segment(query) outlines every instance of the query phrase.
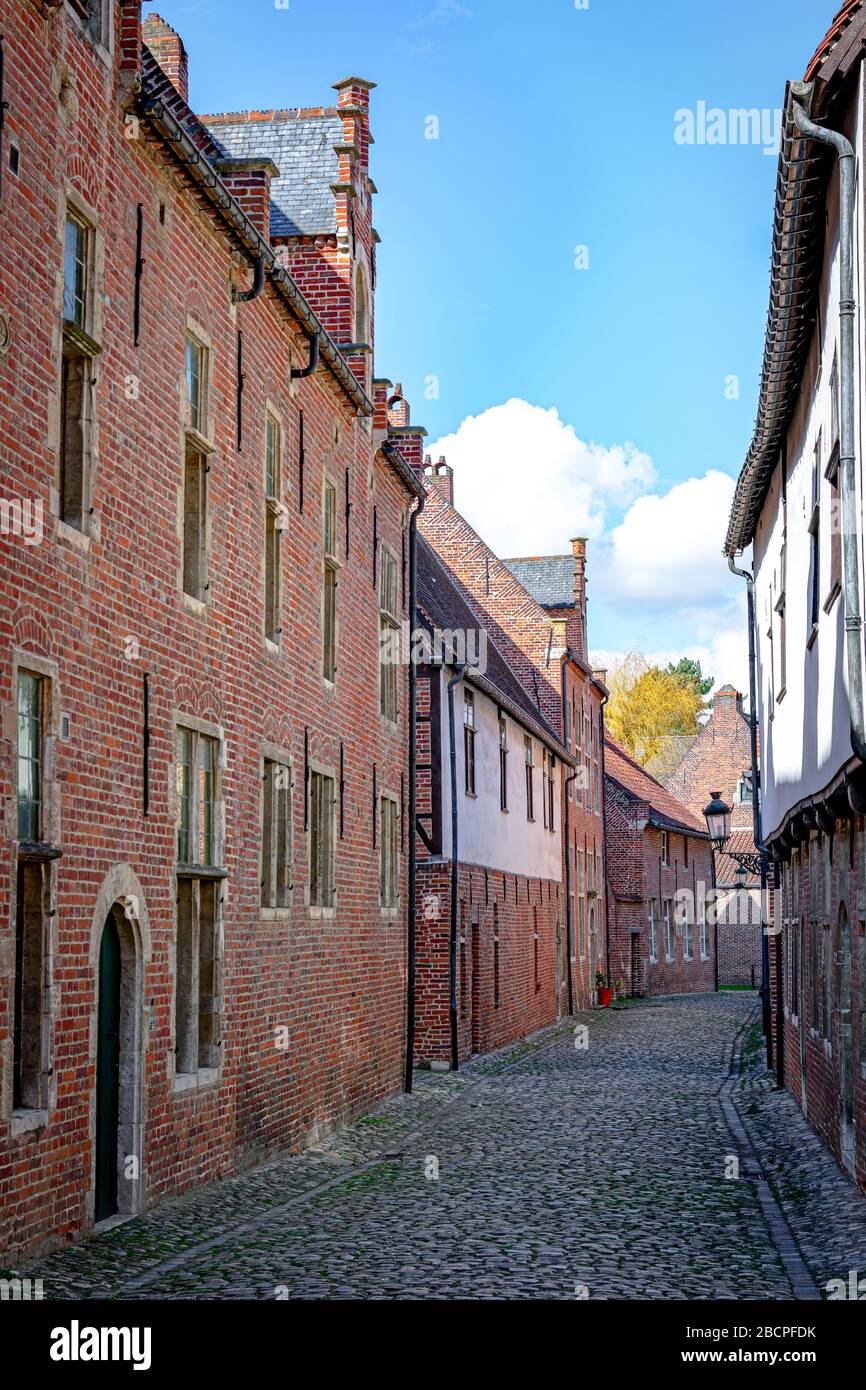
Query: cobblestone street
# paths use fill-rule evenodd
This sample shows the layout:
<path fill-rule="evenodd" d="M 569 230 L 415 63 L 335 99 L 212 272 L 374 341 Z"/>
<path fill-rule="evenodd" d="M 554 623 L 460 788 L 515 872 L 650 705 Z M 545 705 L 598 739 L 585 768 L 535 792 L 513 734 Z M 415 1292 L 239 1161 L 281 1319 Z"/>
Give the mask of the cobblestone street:
<path fill-rule="evenodd" d="M 45 1298 L 367 1298 L 742 1299 L 816 1297 L 828 1279 L 866 1270 L 866 1200 L 849 1184 L 806 1125 L 790 1095 L 777 1093 L 761 1070 L 752 994 L 659 998 L 585 1016 L 590 1046 L 575 1048 L 574 1022 L 468 1065 L 458 1076 L 421 1073 L 413 1097 L 397 1097 L 303 1156 L 281 1157 L 254 1171 L 161 1207 L 82 1245 L 30 1263 L 25 1272 L 45 1280 Z M 746 1153 L 728 1125 L 733 1112 L 756 1152 Z M 741 1180 L 724 1177 L 729 1155 L 741 1156 Z M 770 1183 L 761 1182 L 756 1155 Z"/>

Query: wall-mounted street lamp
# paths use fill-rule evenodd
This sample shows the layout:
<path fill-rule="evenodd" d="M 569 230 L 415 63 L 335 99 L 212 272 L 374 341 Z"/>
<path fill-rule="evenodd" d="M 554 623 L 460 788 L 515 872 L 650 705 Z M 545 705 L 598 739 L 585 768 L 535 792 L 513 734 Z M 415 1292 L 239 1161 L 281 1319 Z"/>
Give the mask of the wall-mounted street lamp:
<path fill-rule="evenodd" d="M 739 866 L 737 878 L 738 886 L 744 886 L 744 879 L 741 885 L 738 877 L 740 868 L 747 874 L 760 875 L 761 867 L 761 855 L 757 852 L 744 852 L 733 850 L 728 847 L 731 834 L 731 823 L 732 809 L 722 799 L 719 792 L 712 792 L 710 804 L 703 811 L 713 852 L 724 853 Z"/>
<path fill-rule="evenodd" d="M 747 875 L 760 876 L 762 893 L 761 988 L 763 1027 L 768 1049 L 768 1066 L 772 1065 L 770 1049 L 771 1035 L 769 952 L 763 906 L 766 900 L 767 866 L 766 851 L 744 852 L 729 848 L 732 810 L 722 798 L 719 792 L 712 792 L 710 802 L 704 811 L 712 853 L 714 888 L 715 884 L 715 855 L 724 854 L 738 865 L 735 875 L 735 886 L 738 891 L 745 888 Z M 781 1041 L 777 1047 L 776 1065 L 777 1083 L 781 1088 L 784 1084 Z M 718 991 L 718 908 L 716 904 L 716 988 Z M 781 947 L 777 939 L 777 971 L 781 980 Z M 781 1038 L 781 1022 L 778 1030 Z M 781 1001 L 779 1007 L 781 1019 Z"/>

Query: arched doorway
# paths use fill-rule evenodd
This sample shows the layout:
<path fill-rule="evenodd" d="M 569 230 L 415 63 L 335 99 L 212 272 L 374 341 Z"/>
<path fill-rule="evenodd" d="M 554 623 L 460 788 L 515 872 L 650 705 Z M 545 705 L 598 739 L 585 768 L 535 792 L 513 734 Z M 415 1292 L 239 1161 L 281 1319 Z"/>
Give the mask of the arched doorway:
<path fill-rule="evenodd" d="M 144 1060 L 147 1034 L 145 1023 L 145 971 L 151 952 L 148 914 L 138 881 L 129 864 L 117 865 L 106 875 L 98 895 L 91 923 L 90 958 L 94 987 L 89 1050 L 95 1074 L 90 1113 L 92 1208 L 94 1224 L 136 1214 L 142 1207 L 142 1131 Z"/>
<path fill-rule="evenodd" d="M 120 935 L 112 912 L 108 916 L 103 929 L 99 953 L 96 1090 L 96 1129 L 94 1151 L 95 1183 L 94 1219 L 97 1223 L 118 1213 L 118 1180 L 119 1166 L 118 1143 L 120 1078 L 121 990 L 121 956 Z"/>
<path fill-rule="evenodd" d="M 847 907 L 844 902 L 840 905 L 837 926 L 837 959 L 836 984 L 837 1045 L 839 1062 L 840 1148 L 843 1163 L 853 1175 L 855 1158 L 854 1107 L 854 1071 L 851 944 L 850 923 Z"/>

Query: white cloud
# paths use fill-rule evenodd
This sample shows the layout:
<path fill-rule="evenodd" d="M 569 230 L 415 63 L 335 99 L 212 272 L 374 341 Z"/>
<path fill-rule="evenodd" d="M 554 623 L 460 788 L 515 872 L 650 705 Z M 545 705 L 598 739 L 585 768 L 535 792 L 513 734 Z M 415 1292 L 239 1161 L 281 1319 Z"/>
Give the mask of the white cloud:
<path fill-rule="evenodd" d="M 721 552 L 735 483 L 728 475 L 712 469 L 701 477 L 693 477 L 672 487 L 667 493 L 639 497 L 611 533 L 609 563 L 603 569 L 604 597 L 671 609 L 680 612 L 725 606 L 734 602 L 741 583 L 732 576 Z"/>
<path fill-rule="evenodd" d="M 607 506 L 625 507 L 655 482 L 656 474 L 652 459 L 630 442 L 608 446 L 580 440 L 573 426 L 564 422 L 555 408 L 545 409 L 515 397 L 476 416 L 467 416 L 456 432 L 430 444 L 429 451 L 435 462 L 443 454 L 455 472 L 455 499 L 460 510 L 498 554 L 505 556 L 567 552 L 570 538 L 580 534 L 595 538 L 602 534 Z"/>

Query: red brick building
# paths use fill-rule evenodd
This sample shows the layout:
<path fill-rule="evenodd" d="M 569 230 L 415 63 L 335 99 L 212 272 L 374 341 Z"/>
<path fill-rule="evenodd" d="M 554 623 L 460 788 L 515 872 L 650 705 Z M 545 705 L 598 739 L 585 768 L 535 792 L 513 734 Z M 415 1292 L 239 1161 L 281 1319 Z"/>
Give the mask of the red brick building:
<path fill-rule="evenodd" d="M 405 668 L 380 669 L 380 632 L 408 614 L 404 576 L 411 511 L 424 489 L 389 436 L 386 384 L 371 384 L 376 242 L 368 168 L 370 84 L 354 77 L 338 84 L 333 107 L 198 120 L 186 102 L 186 52 L 171 28 L 150 15 L 141 47 L 138 3 L 44 5 L 3 1 L 5 127 L 2 135 L 0 428 L 5 498 L 39 526 L 0 535 L 0 1060 L 0 1244 L 7 1257 L 58 1242 L 249 1163 L 277 1146 L 304 1143 L 399 1086 L 405 1044 L 407 683 Z M 309 122 L 324 153 L 310 181 L 294 152 Z"/>
<path fill-rule="evenodd" d="M 436 1068 L 450 1066 L 456 1044 L 457 1060 L 504 1045 L 553 1022 L 568 1005 L 570 971 L 562 878 L 562 783 L 575 763 L 468 604 L 442 558 L 422 539 L 419 543 L 419 619 L 430 638 L 430 658 L 418 669 L 418 808 L 416 1060 Z"/>
<path fill-rule="evenodd" d="M 608 735 L 605 744 L 605 780 L 608 856 L 608 890 L 610 906 L 611 976 L 630 996 L 709 991 L 715 988 L 715 953 L 711 850 L 705 826 Z"/>
<path fill-rule="evenodd" d="M 675 770 L 663 779 L 665 787 L 699 819 L 715 791 L 731 808 L 732 837 L 728 848 L 742 854 L 754 855 L 751 728 L 743 709 L 743 697 L 732 685 L 724 685 L 713 693 L 711 715 L 691 742 Z M 748 872 L 742 882 L 736 878 L 738 863 L 729 852 L 716 857 L 717 908 L 719 923 L 719 985 L 745 987 L 761 984 L 761 912 L 759 875 Z"/>
<path fill-rule="evenodd" d="M 603 796 L 603 710 L 608 694 L 602 679 L 592 669 L 587 659 L 585 560 L 585 540 L 574 540 L 572 557 L 558 557 L 551 587 L 547 560 L 502 561 L 455 508 L 453 472 L 444 460 L 425 469 L 430 491 L 418 526 L 447 568 L 454 584 L 529 696 L 539 715 L 556 734 L 576 765 L 563 780 L 563 798 L 559 821 L 563 828 L 561 877 L 565 898 L 565 934 L 571 971 L 560 971 L 559 1013 L 587 1006 L 595 1000 L 595 975 L 607 969 Z"/>

